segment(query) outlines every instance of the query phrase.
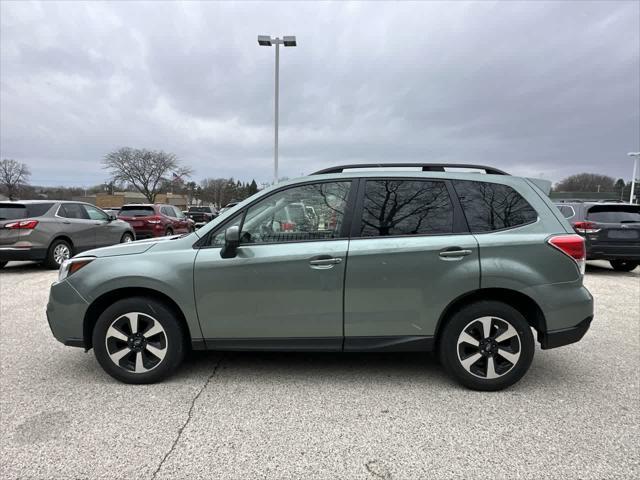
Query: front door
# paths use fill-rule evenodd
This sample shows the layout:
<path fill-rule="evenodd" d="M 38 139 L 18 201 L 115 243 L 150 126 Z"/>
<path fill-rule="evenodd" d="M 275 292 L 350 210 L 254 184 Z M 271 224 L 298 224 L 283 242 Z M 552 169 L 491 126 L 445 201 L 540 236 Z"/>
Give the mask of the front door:
<path fill-rule="evenodd" d="M 95 240 L 94 243 L 96 248 L 113 245 L 120 242 L 121 239 L 122 231 L 118 224 L 114 224 L 106 213 L 100 209 L 91 205 L 83 205 L 84 208 L 93 225 L 94 236 Z"/>
<path fill-rule="evenodd" d="M 200 249 L 196 258 L 194 274 L 196 300 L 199 319 L 208 348 L 225 349 L 284 349 L 341 350 L 343 335 L 343 284 L 348 244 L 345 214 L 351 181 L 341 181 L 300 185 L 281 190 L 257 201 L 210 235 L 207 245 Z M 224 243 L 224 229 L 233 225 L 241 226 L 243 240 L 234 258 L 222 258 L 219 253 Z M 291 215 L 292 205 L 312 206 L 318 217 Z"/>

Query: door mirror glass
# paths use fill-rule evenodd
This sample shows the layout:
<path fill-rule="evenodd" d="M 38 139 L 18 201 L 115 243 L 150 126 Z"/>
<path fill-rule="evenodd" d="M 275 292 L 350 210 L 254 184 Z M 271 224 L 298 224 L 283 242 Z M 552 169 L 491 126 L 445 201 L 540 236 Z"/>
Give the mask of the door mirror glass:
<path fill-rule="evenodd" d="M 232 226 L 227 228 L 225 232 L 225 242 L 220 254 L 222 258 L 232 258 L 236 256 L 238 247 L 240 244 L 240 226 Z"/>
<path fill-rule="evenodd" d="M 116 220 L 116 216 L 113 214 L 109 214 L 109 221 L 114 221 Z"/>

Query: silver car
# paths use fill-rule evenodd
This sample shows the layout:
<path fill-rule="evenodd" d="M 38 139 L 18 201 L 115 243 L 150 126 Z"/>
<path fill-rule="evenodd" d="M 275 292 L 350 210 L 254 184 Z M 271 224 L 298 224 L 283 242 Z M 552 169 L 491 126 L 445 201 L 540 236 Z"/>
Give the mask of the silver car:
<path fill-rule="evenodd" d="M 0 268 L 4 267 L 8 261 L 17 261 L 28 260 L 40 262 L 50 268 L 58 268 L 64 261 L 77 253 L 92 249 L 135 240 L 133 228 L 126 222 L 117 219 L 99 208 L 87 203 L 68 201 L 49 201 L 33 200 L 16 202 L 0 202 Z"/>

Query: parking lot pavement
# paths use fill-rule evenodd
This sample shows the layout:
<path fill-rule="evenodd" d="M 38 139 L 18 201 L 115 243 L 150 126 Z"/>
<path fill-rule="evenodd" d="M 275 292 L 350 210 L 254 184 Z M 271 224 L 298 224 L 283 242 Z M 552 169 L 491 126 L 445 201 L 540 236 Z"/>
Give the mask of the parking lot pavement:
<path fill-rule="evenodd" d="M 596 318 L 590 331 L 581 343 L 550 351 L 537 350 L 531 370 L 520 383 L 502 393 L 469 392 L 450 381 L 427 354 L 335 354 L 195 353 L 172 379 L 159 385 L 131 386 L 118 383 L 102 372 L 92 354 L 61 345 L 51 336 L 44 313 L 49 285 L 57 274 L 29 264 L 9 264 L 0 274 L 0 350 L 1 478 L 360 478 L 364 479 L 455 478 L 637 478 L 640 473 L 639 431 L 640 301 L 640 270 L 620 274 L 597 262 L 588 267 L 586 283 L 596 298 Z"/>

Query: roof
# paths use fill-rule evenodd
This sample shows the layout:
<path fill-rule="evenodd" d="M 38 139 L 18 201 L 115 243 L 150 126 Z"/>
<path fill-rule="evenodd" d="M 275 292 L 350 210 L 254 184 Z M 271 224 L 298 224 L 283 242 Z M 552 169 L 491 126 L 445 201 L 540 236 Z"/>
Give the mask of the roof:
<path fill-rule="evenodd" d="M 37 200 L 30 200 L 2 201 L 2 203 L 21 204 L 30 204 L 51 203 L 75 203 L 90 204 L 84 201 L 66 200 L 42 199 Z"/>

